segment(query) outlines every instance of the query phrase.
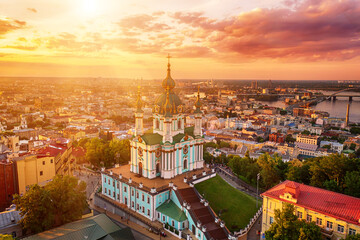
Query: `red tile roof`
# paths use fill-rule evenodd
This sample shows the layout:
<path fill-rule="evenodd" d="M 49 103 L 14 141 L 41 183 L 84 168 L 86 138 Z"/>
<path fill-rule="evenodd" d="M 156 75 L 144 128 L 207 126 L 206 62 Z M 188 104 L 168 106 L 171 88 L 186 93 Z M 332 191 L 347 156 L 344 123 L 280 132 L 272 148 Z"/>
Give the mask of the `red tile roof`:
<path fill-rule="evenodd" d="M 40 158 L 49 156 L 54 157 L 55 157 L 60 153 L 62 153 L 67 149 L 55 147 L 50 145 L 40 149 L 36 152 L 37 157 Z"/>
<path fill-rule="evenodd" d="M 360 226 L 360 198 L 357 198 L 334 192 L 307 185 L 297 183 L 292 181 L 287 180 L 283 182 L 263 193 L 262 196 L 264 196 L 277 199 L 281 201 L 286 202 L 315 211 L 316 212 L 342 220 Z M 297 198 L 297 203 L 294 203 L 281 198 L 279 197 L 290 190 L 289 187 L 292 188 L 298 188 L 299 194 Z"/>

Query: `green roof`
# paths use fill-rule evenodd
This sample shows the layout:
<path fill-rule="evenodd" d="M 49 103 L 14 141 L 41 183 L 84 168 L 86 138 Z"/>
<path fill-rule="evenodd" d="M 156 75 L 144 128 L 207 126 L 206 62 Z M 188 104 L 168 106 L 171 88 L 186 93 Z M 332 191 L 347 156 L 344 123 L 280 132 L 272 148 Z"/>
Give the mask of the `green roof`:
<path fill-rule="evenodd" d="M 59 227 L 42 232 L 35 235 L 30 236 L 24 239 L 36 240 L 41 239 L 72 240 L 83 239 L 86 235 L 88 240 L 97 240 L 101 239 L 114 240 L 131 240 L 135 237 L 129 235 L 128 230 L 122 229 L 113 222 L 104 214 L 100 214 L 95 216 L 79 220 L 74 222 L 68 223 Z M 122 238 L 119 237 L 122 236 Z"/>
<path fill-rule="evenodd" d="M 180 208 L 178 208 L 176 204 L 171 200 L 168 202 L 166 202 L 159 206 L 156 210 L 169 217 L 179 222 L 182 222 L 186 220 L 187 218 L 184 212 L 182 212 Z"/>
<path fill-rule="evenodd" d="M 184 129 L 184 132 L 193 137 L 194 137 L 194 126 L 190 127 L 188 127 Z"/>
<path fill-rule="evenodd" d="M 145 141 L 146 145 L 156 145 L 161 143 L 163 138 L 160 134 L 156 133 L 145 133 L 145 134 L 140 137 Z"/>

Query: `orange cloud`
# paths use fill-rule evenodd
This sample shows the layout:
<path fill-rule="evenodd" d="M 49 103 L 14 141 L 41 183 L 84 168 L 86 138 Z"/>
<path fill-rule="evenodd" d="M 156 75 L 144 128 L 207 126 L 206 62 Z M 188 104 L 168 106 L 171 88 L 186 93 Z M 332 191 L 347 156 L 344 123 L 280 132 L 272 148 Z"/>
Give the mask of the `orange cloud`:
<path fill-rule="evenodd" d="M 26 22 L 17 20 L 15 19 L 7 18 L 3 18 L 5 19 L 0 19 L 0 35 L 3 35 L 9 32 L 19 29 L 24 28 L 26 24 Z"/>
<path fill-rule="evenodd" d="M 175 13 L 173 16 L 177 21 L 191 26 L 195 30 L 187 32 L 193 37 L 200 38 L 209 47 L 220 53 L 235 53 L 253 58 L 288 58 L 309 61 L 320 60 L 339 60 L 348 59 L 359 56 L 360 51 L 360 6 L 357 1 L 351 0 L 338 1 L 326 0 L 322 1 L 316 0 L 307 0 L 293 10 L 291 9 L 260 9 L 256 10 L 220 21 L 203 16 L 203 14 L 198 12 L 192 13 Z M 198 34 L 199 30 L 203 34 Z"/>
<path fill-rule="evenodd" d="M 37 10 L 34 8 L 27 8 L 28 11 L 35 13 L 37 13 Z"/>

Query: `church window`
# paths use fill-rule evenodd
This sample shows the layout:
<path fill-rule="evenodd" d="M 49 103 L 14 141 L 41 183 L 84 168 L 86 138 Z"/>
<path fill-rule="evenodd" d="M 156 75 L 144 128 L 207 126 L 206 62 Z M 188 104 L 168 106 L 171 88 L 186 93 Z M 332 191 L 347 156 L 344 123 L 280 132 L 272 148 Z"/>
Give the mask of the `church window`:
<path fill-rule="evenodd" d="M 179 118 L 178 123 L 178 129 L 181 129 L 181 120 Z"/>
<path fill-rule="evenodd" d="M 160 173 L 160 166 L 159 162 L 157 163 L 156 164 L 156 173 Z"/>
<path fill-rule="evenodd" d="M 174 221 L 173 219 L 171 223 L 174 228 L 175 223 L 174 225 Z"/>
<path fill-rule="evenodd" d="M 130 195 L 134 196 L 134 190 L 132 190 L 132 194 Z"/>
<path fill-rule="evenodd" d="M 142 201 L 145 201 L 144 197 L 145 197 L 143 193 L 142 195 Z"/>
<path fill-rule="evenodd" d="M 127 187 L 124 187 L 124 192 L 127 192 Z"/>
<path fill-rule="evenodd" d="M 165 222 L 165 216 L 163 216 L 163 222 Z"/>
<path fill-rule="evenodd" d="M 159 129 L 159 125 L 160 125 L 159 119 L 156 119 L 156 129 Z"/>
<path fill-rule="evenodd" d="M 132 200 L 132 208 L 134 208 L 134 202 Z"/>
<path fill-rule="evenodd" d="M 137 204 L 137 210 L 139 210 L 139 204 Z"/>
<path fill-rule="evenodd" d="M 187 169 L 187 164 L 188 166 L 187 162 L 187 159 L 184 159 L 183 165 L 183 169 Z"/>
<path fill-rule="evenodd" d="M 142 207 L 142 212 L 145 213 L 145 207 Z"/>
<path fill-rule="evenodd" d="M 150 216 L 150 212 L 149 208 L 147 212 L 148 214 L 146 215 Z"/>
<path fill-rule="evenodd" d="M 150 204 L 150 197 L 147 197 L 147 203 Z"/>
<path fill-rule="evenodd" d="M 137 191 L 136 196 L 138 199 L 139 197 L 139 193 Z"/>

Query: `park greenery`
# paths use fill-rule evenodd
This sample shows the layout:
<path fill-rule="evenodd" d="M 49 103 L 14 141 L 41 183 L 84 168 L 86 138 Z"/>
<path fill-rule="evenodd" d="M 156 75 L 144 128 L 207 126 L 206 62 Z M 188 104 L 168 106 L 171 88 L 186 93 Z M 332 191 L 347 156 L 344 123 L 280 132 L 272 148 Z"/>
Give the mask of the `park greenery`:
<path fill-rule="evenodd" d="M 85 157 L 88 162 L 92 164 L 95 168 L 106 167 L 106 168 L 114 166 L 114 164 L 128 164 L 130 157 L 130 141 L 126 139 L 127 140 L 121 140 L 115 139 L 109 140 L 97 138 L 87 139 L 89 138 L 85 138 L 78 141 L 76 141 L 72 144 L 76 147 L 79 146 L 86 149 L 86 155 Z"/>
<path fill-rule="evenodd" d="M 261 176 L 259 183 L 260 188 L 266 190 L 276 185 L 281 181 L 290 180 L 325 189 L 349 195 L 356 197 L 360 197 L 360 158 L 356 158 L 354 155 L 334 154 L 327 156 L 306 159 L 302 161 L 296 159 L 289 162 L 283 162 L 281 157 L 276 154 L 272 156 L 266 153 L 255 159 L 250 157 L 248 152 L 244 157 L 233 155 L 214 157 L 205 151 L 204 158 L 207 163 L 218 163 L 227 165 L 232 169 L 233 173 L 246 182 L 254 186 L 256 185 L 256 176 L 259 172 Z"/>
<path fill-rule="evenodd" d="M 294 205 L 288 204 L 284 204 L 282 210 L 278 209 L 275 209 L 274 221 L 268 231 L 265 232 L 265 238 L 271 240 L 321 240 L 322 238 L 321 231 L 320 227 L 315 224 L 315 222 L 307 222 L 304 220 L 299 220 L 294 213 L 295 209 Z"/>
<path fill-rule="evenodd" d="M 209 203 L 211 207 L 219 216 L 225 223 L 227 227 L 230 231 L 238 231 L 241 229 L 245 228 L 251 218 L 253 217 L 257 210 L 256 205 L 256 200 L 252 197 L 232 187 L 219 176 L 215 177 L 200 183 L 196 184 L 195 187 L 201 195 L 203 195 Z M 259 202 L 258 207 L 261 207 L 261 202 Z"/>
<path fill-rule="evenodd" d="M 78 180 L 74 177 L 68 176 L 56 175 L 52 181 L 42 187 L 36 184 L 31 186 L 29 190 L 22 196 L 15 194 L 13 203 L 16 205 L 16 208 L 20 213 L 22 217 L 20 224 L 25 231 L 29 231 L 33 233 L 37 233 L 80 219 L 87 205 L 86 200 L 86 186 L 85 182 L 78 183 Z"/>

